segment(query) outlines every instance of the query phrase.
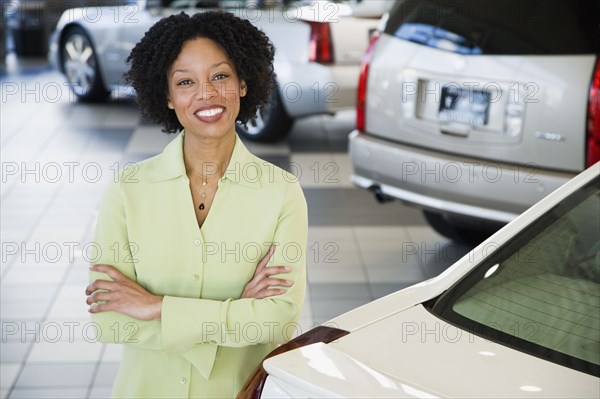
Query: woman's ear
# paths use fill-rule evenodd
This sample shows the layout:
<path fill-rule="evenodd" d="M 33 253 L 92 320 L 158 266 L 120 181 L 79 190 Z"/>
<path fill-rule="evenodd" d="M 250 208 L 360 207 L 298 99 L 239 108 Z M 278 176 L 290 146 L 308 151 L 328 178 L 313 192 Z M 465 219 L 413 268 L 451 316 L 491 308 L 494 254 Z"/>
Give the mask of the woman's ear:
<path fill-rule="evenodd" d="M 244 97 L 247 93 L 247 85 L 245 81 L 243 79 L 240 84 L 240 97 Z"/>
<path fill-rule="evenodd" d="M 173 110 L 174 108 L 173 104 L 169 96 L 167 96 L 167 104 L 168 108 Z"/>

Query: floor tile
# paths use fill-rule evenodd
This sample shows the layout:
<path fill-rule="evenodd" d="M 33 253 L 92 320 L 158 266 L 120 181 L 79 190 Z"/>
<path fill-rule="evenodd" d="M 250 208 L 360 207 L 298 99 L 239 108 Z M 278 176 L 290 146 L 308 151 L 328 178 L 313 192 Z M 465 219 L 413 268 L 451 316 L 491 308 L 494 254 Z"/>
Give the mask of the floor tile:
<path fill-rule="evenodd" d="M 406 257 L 398 248 L 393 250 L 367 250 L 369 251 L 362 250 L 360 254 L 364 260 L 365 266 L 373 268 L 374 267 L 378 268 L 381 267 L 397 266 L 407 261 Z"/>
<path fill-rule="evenodd" d="M 242 139 L 244 144 L 250 152 L 262 158 L 266 155 L 287 156 L 289 159 L 290 150 L 289 146 L 284 142 L 263 144 L 261 143 L 252 142 L 246 139 Z"/>
<path fill-rule="evenodd" d="M 87 284 L 84 284 L 78 285 L 67 285 L 63 286 L 48 313 L 48 317 L 54 319 L 80 319 L 88 316 L 90 314 L 87 312 L 88 306 L 85 301 L 86 301 L 85 288 Z"/>
<path fill-rule="evenodd" d="M 276 155 L 268 154 L 264 155 L 260 154 L 255 154 L 262 159 L 261 164 L 264 165 L 264 161 L 270 163 L 285 171 L 295 174 L 293 164 L 290 164 L 290 160 L 288 155 Z M 275 171 L 275 169 L 266 169 L 269 171 L 263 176 L 269 179 L 272 179 L 277 176 L 286 176 L 282 171 Z"/>
<path fill-rule="evenodd" d="M 354 188 L 334 188 L 330 189 L 314 188 L 305 188 L 304 193 L 308 203 L 309 221 L 310 226 L 337 225 L 397 225 L 422 223 L 423 220 L 419 211 L 402 206 L 399 202 L 394 202 L 383 205 L 376 202 L 371 194 L 365 190 Z"/>
<path fill-rule="evenodd" d="M 313 299 L 313 312 L 315 320 L 325 317 L 330 319 L 364 304 L 371 302 L 371 299 L 354 299 L 322 299 L 317 302 Z"/>
<path fill-rule="evenodd" d="M 86 397 L 87 393 L 87 388 L 47 388 L 17 388 L 13 389 L 9 397 L 11 399 L 82 399 Z"/>
<path fill-rule="evenodd" d="M 104 350 L 102 356 L 102 360 L 101 358 L 102 363 L 106 362 L 111 363 L 117 363 L 121 361 L 121 358 L 123 349 L 123 345 L 119 344 L 104 344 Z"/>
<path fill-rule="evenodd" d="M 3 388 L 10 388 L 15 382 L 22 367 L 21 363 L 5 363 L 0 364 L 0 386 Z"/>
<path fill-rule="evenodd" d="M 3 317 L 17 319 L 17 318 L 30 319 L 36 319 L 40 320 L 43 319 L 47 311 L 47 307 L 51 304 L 47 301 L 42 302 L 26 302 L 0 303 L 0 312 Z"/>
<path fill-rule="evenodd" d="M 91 138 L 91 142 L 87 145 L 95 154 L 104 153 L 113 153 L 115 152 L 120 153 L 125 145 L 129 142 L 133 132 L 133 128 L 115 128 L 91 127 L 90 126 L 89 131 Z"/>
<path fill-rule="evenodd" d="M 449 240 L 437 233 L 432 229 L 428 226 L 424 225 L 420 226 L 415 225 L 408 232 L 410 240 L 417 243 L 432 243 Z"/>
<path fill-rule="evenodd" d="M 395 245 L 397 248 L 399 243 L 406 241 L 410 239 L 407 229 L 413 226 L 407 223 L 402 223 L 401 225 L 387 226 L 371 226 L 367 225 L 359 226 L 355 226 L 353 230 L 358 242 L 361 244 L 365 243 L 370 245 L 374 245 L 381 243 L 390 246 L 390 244 Z"/>
<path fill-rule="evenodd" d="M 99 386 L 112 387 L 117 375 L 119 368 L 119 363 L 115 363 L 103 362 L 99 366 L 94 379 L 93 384 L 95 386 Z"/>
<path fill-rule="evenodd" d="M 135 127 L 139 124 L 140 118 L 132 117 L 132 115 L 138 113 L 138 107 L 135 101 L 115 101 L 110 104 L 113 105 L 107 113 L 105 118 L 101 125 L 103 127 L 108 129 L 117 128 L 131 128 Z"/>
<path fill-rule="evenodd" d="M 319 283 L 367 283 L 368 279 L 366 272 L 362 267 L 353 267 L 344 269 L 338 268 L 316 268 L 308 270 L 308 280 L 310 284 Z"/>
<path fill-rule="evenodd" d="M 364 283 L 315 283 L 317 282 L 311 284 L 311 296 L 315 303 L 322 299 L 352 299 L 365 300 L 372 299 L 370 293 L 368 284 Z"/>
<path fill-rule="evenodd" d="M 173 134 L 166 134 L 161 131 L 160 127 L 153 125 L 150 126 L 139 126 L 134 130 L 130 140 L 125 148 L 125 153 L 151 153 L 158 154 L 177 136 Z"/>
<path fill-rule="evenodd" d="M 94 363 L 84 364 L 26 364 L 20 374 L 16 382 L 16 388 L 52 388 L 83 387 L 87 388 L 91 382 L 93 373 L 96 366 Z"/>
<path fill-rule="evenodd" d="M 76 341 L 70 342 L 65 340 L 54 342 L 49 341 L 34 343 L 27 359 L 28 364 L 51 363 L 95 363 L 100 360 L 102 345 L 98 343 L 82 341 Z"/>
<path fill-rule="evenodd" d="M 111 397 L 112 388 L 110 387 L 98 387 L 94 386 L 90 392 L 89 399 L 106 399 Z"/>
<path fill-rule="evenodd" d="M 314 242 L 326 243 L 331 241 L 336 242 L 348 242 L 352 244 L 355 243 L 355 236 L 352 226 L 315 226 L 309 225 L 308 238 L 309 243 Z"/>
<path fill-rule="evenodd" d="M 8 340 L 0 342 L 0 360 L 2 364 L 7 363 L 21 363 L 24 361 L 27 354 L 31 346 L 31 342 L 11 341 Z"/>
<path fill-rule="evenodd" d="M 68 273 L 64 282 L 64 284 L 70 285 L 85 286 L 88 284 L 89 269 L 89 265 L 86 263 L 82 264 L 80 263 L 74 264 L 68 269 Z"/>
<path fill-rule="evenodd" d="M 50 284 L 59 284 L 62 280 L 67 268 L 67 265 L 61 265 L 50 268 L 46 266 L 25 266 L 21 264 L 14 264 L 3 274 L 2 283 L 9 285 L 16 285 L 23 284 L 28 285 L 32 284 L 46 286 Z"/>
<path fill-rule="evenodd" d="M 367 278 L 370 284 L 389 283 L 401 283 L 405 285 L 419 282 L 429 277 L 428 272 L 424 270 L 423 266 L 415 261 L 414 263 L 410 263 L 385 266 L 379 265 L 376 267 L 366 267 Z"/>
<path fill-rule="evenodd" d="M 308 246 L 306 260 L 307 266 L 310 270 L 325 269 L 323 270 L 345 269 L 357 267 L 360 268 L 363 264 L 363 259 L 360 254 L 355 245 L 349 245 L 345 242 L 326 241 L 328 242 L 315 242 Z"/>
<path fill-rule="evenodd" d="M 343 187 L 352 188 L 353 186 L 348 179 L 349 171 L 348 158 L 344 154 L 332 153 L 305 153 L 301 154 L 295 154 L 290 157 L 290 163 L 292 166 L 292 171 L 298 179 L 303 188 L 330 188 Z"/>
<path fill-rule="evenodd" d="M 1 343 L 8 342 L 38 342 L 43 339 L 43 322 L 39 320 L 24 319 L 20 317 L 15 319 L 2 319 L 0 322 L 2 326 L 2 332 Z"/>
<path fill-rule="evenodd" d="M 3 282 L 0 286 L 0 302 L 3 304 L 15 302 L 17 303 L 30 302 L 47 302 L 52 299 L 57 289 L 57 285 L 28 285 L 24 284 L 16 285 L 8 285 Z"/>
<path fill-rule="evenodd" d="M 371 283 L 369 286 L 373 299 L 378 299 L 382 297 L 398 291 L 411 285 L 416 282 L 409 282 L 407 283 Z"/>

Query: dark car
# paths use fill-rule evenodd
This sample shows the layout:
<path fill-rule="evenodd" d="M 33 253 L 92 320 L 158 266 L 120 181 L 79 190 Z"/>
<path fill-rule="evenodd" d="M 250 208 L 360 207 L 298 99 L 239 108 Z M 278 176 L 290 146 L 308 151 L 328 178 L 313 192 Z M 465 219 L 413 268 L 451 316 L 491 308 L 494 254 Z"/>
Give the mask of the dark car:
<path fill-rule="evenodd" d="M 27 57 L 44 56 L 48 53 L 49 47 L 48 41 L 61 16 L 65 10 L 80 7 L 107 6 L 122 5 L 136 2 L 132 0 L 68 0 L 64 1 L 58 0 L 15 0 L 2 3 L 6 11 L 7 21 L 7 27 L 11 34 L 14 42 L 14 48 L 17 55 Z"/>

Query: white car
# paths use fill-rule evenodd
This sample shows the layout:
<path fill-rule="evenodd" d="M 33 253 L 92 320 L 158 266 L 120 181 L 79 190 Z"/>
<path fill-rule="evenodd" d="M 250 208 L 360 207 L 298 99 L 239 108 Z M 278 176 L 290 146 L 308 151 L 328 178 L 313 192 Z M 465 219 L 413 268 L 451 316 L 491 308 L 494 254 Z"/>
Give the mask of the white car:
<path fill-rule="evenodd" d="M 163 1 L 148 0 L 118 7 L 90 7 L 67 10 L 62 16 L 51 39 L 50 58 L 55 67 L 65 74 L 72 90 L 79 99 L 85 101 L 98 101 L 107 99 L 113 91 L 132 92 L 124 83 L 123 76 L 128 67 L 125 62 L 131 50 L 149 28 L 161 18 L 183 11 L 191 14 L 211 8 L 196 8 L 203 5 L 218 6 L 252 22 L 269 36 L 276 49 L 274 65 L 278 88 L 269 107 L 245 127 L 239 126 L 238 132 L 246 137 L 260 141 L 273 141 L 284 137 L 290 130 L 295 118 L 310 115 L 329 113 L 354 106 L 361 58 L 368 45 L 370 33 L 376 29 L 379 20 L 373 16 L 381 15 L 390 2 L 379 0 L 368 0 L 370 5 L 374 4 L 379 7 L 367 7 L 364 3 L 319 1 L 304 3 L 291 3 L 286 6 L 257 9 L 248 8 L 245 2 L 232 0 L 198 1 L 181 0 Z"/>
<path fill-rule="evenodd" d="M 437 277 L 397 292 L 332 319 L 327 325 L 308 332 L 278 349 L 279 354 L 265 359 L 262 370 L 251 379 L 237 398 L 437 398 L 599 398 L 600 391 L 600 163 L 596 163 L 525 212 Z"/>

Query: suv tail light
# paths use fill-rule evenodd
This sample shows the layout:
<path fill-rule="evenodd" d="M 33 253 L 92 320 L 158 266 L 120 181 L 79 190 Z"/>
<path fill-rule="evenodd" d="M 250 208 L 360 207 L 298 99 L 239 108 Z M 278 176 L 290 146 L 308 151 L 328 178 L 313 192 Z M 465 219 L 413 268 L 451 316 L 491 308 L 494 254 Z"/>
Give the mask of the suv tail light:
<path fill-rule="evenodd" d="M 306 21 L 311 27 L 310 35 L 309 62 L 329 63 L 333 63 L 334 59 L 332 39 L 329 23 Z"/>
<path fill-rule="evenodd" d="M 588 103 L 587 122 L 586 151 L 586 168 L 594 164 L 600 160 L 600 56 L 596 61 L 590 87 Z"/>
<path fill-rule="evenodd" d="M 380 35 L 379 32 L 374 32 L 372 36 L 368 47 L 364 55 L 361 63 L 360 70 L 357 93 L 356 118 L 356 126 L 357 130 L 364 131 L 366 126 L 365 108 L 366 104 L 366 95 L 369 67 L 373 54 L 375 45 Z"/>

